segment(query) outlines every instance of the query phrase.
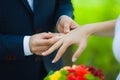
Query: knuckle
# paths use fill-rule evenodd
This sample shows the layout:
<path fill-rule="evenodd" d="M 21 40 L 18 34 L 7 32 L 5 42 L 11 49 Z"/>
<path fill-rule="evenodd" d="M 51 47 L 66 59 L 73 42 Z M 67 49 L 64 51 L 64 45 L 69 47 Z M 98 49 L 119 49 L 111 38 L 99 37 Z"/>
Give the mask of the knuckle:
<path fill-rule="evenodd" d="M 36 40 L 32 42 L 35 44 L 40 42 L 40 40 L 39 39 L 34 39 Z"/>
<path fill-rule="evenodd" d="M 51 39 L 53 40 L 50 40 L 46 43 L 49 45 L 53 45 L 51 44 L 55 43 L 55 39 Z"/>
<path fill-rule="evenodd" d="M 43 51 L 45 51 L 49 49 L 49 47 L 47 46 L 43 48 Z"/>
<path fill-rule="evenodd" d="M 30 41 L 30 43 L 32 46 L 36 44 L 34 43 L 37 41 Z"/>
<path fill-rule="evenodd" d="M 39 41 L 39 40 L 35 38 L 30 40 L 30 44 L 35 45 L 40 42 Z"/>
<path fill-rule="evenodd" d="M 79 52 L 76 52 L 74 56 L 77 58 L 81 55 L 80 54 Z"/>
<path fill-rule="evenodd" d="M 85 49 L 86 45 L 85 44 L 81 46 L 81 49 Z"/>
<path fill-rule="evenodd" d="M 84 50 L 86 48 L 83 46 L 81 46 L 81 50 Z"/>
<path fill-rule="evenodd" d="M 59 50 L 59 53 L 62 53 L 58 55 L 60 57 L 64 54 L 65 50 Z"/>
<path fill-rule="evenodd" d="M 31 50 L 33 53 L 36 53 L 36 48 L 32 47 Z"/>
<path fill-rule="evenodd" d="M 82 52 L 85 48 L 85 46 L 81 46 L 80 49 Z"/>
<path fill-rule="evenodd" d="M 47 41 L 45 44 L 49 46 L 51 43 L 50 41 Z"/>
<path fill-rule="evenodd" d="M 77 59 L 80 55 L 80 53 L 76 53 L 75 57 L 76 56 Z"/>
<path fill-rule="evenodd" d="M 55 40 L 50 40 L 49 43 L 50 44 L 56 43 L 54 42 L 57 40 L 53 39 Z"/>
<path fill-rule="evenodd" d="M 67 44 L 73 43 L 72 42 L 72 40 L 68 38 L 65 40 L 66 45 Z"/>

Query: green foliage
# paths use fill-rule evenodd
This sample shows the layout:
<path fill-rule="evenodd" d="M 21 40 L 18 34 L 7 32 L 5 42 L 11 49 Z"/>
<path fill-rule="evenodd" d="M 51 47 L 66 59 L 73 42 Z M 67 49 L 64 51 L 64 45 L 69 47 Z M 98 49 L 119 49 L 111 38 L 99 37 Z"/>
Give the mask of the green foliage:
<path fill-rule="evenodd" d="M 118 73 L 119 73 L 120 69 L 120 65 L 115 59 L 112 50 L 112 40 L 114 39 L 107 37 L 101 37 L 91 36 L 88 41 L 88 45 L 86 49 L 81 55 L 77 61 L 76 60 L 75 64 L 81 64 L 92 65 L 98 68 L 102 68 L 103 71 L 105 75 L 105 80 L 115 80 Z M 120 0 L 72 0 L 73 5 L 74 9 L 75 20 L 79 25 L 83 25 L 85 24 L 98 22 L 105 21 L 113 19 L 117 19 L 118 16 L 120 12 Z M 75 46 L 73 46 L 73 50 L 75 51 L 77 47 Z"/>
<path fill-rule="evenodd" d="M 53 72 L 55 71 L 50 71 L 47 76 L 49 76 L 55 73 Z"/>
<path fill-rule="evenodd" d="M 62 75 L 67 75 L 68 73 L 68 71 L 63 69 L 63 70 L 60 71 Z"/>
<path fill-rule="evenodd" d="M 55 71 L 50 71 L 47 76 L 47 77 L 44 78 L 44 80 L 50 80 L 49 76 L 55 73 L 53 72 Z"/>
<path fill-rule="evenodd" d="M 67 80 L 67 77 L 66 76 L 62 76 L 58 79 L 61 80 Z"/>
<path fill-rule="evenodd" d="M 50 80 L 50 78 L 49 77 L 45 77 L 45 79 L 43 80 Z"/>
<path fill-rule="evenodd" d="M 96 77 L 89 73 L 90 74 L 86 74 L 85 77 L 86 78 L 88 79 L 86 80 L 101 80 L 97 77 Z"/>

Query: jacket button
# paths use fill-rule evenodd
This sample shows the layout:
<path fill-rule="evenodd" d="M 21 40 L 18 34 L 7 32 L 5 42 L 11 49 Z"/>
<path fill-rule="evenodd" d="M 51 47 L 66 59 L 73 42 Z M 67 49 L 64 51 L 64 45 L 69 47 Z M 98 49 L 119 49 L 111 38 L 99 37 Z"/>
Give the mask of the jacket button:
<path fill-rule="evenodd" d="M 16 60 L 16 56 L 6 56 L 5 59 L 6 60 L 10 61 L 15 60 Z"/>

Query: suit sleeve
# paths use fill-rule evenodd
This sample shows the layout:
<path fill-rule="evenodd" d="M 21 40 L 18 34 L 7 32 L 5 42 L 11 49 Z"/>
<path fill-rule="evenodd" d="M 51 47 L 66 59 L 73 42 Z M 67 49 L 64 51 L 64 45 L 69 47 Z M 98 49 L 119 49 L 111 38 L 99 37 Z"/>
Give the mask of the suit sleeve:
<path fill-rule="evenodd" d="M 72 5 L 71 0 L 57 0 L 56 9 L 56 23 L 57 21 L 58 20 L 60 16 L 65 15 L 66 15 L 72 18 L 74 17 L 73 14 L 73 9 Z"/>
<path fill-rule="evenodd" d="M 24 57 L 23 44 L 23 40 L 24 36 L 16 35 L 6 35 L 0 34 L 0 60 L 5 60 L 5 59 L 10 57 L 8 56 L 11 56 L 16 59 L 23 59 Z"/>

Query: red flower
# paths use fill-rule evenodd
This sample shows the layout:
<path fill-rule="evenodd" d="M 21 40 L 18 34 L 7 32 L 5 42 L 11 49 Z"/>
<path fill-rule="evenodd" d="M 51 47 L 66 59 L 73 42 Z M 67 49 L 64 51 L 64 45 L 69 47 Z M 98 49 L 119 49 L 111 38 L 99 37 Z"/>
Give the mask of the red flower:
<path fill-rule="evenodd" d="M 79 76 L 84 79 L 84 76 L 89 73 L 88 68 L 87 68 L 83 65 L 79 65 L 81 66 L 77 66 L 75 70 L 75 75 L 78 76 Z M 81 80 L 82 80 L 82 79 L 81 78 Z"/>
<path fill-rule="evenodd" d="M 74 73 L 75 71 L 75 70 L 71 68 L 67 70 L 69 73 Z"/>
<path fill-rule="evenodd" d="M 102 80 L 104 80 L 104 74 L 103 76 L 102 71 L 103 70 L 99 69 L 98 70 L 93 67 L 94 66 L 89 66 L 88 69 L 93 75 L 98 77 Z"/>
<path fill-rule="evenodd" d="M 67 80 L 76 80 L 75 76 L 70 74 L 67 76 Z"/>
<path fill-rule="evenodd" d="M 79 65 L 81 66 L 75 66 L 74 70 L 73 68 L 69 68 L 68 71 L 69 72 L 67 78 L 67 80 L 86 80 L 84 77 L 85 75 L 89 73 L 88 68 L 87 68 L 83 65 Z"/>
<path fill-rule="evenodd" d="M 86 77 L 85 79 L 83 75 L 83 77 L 79 76 L 75 78 L 77 79 L 75 80 L 87 80 Z"/>

